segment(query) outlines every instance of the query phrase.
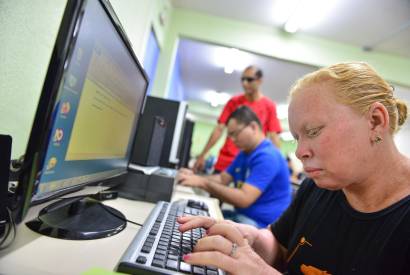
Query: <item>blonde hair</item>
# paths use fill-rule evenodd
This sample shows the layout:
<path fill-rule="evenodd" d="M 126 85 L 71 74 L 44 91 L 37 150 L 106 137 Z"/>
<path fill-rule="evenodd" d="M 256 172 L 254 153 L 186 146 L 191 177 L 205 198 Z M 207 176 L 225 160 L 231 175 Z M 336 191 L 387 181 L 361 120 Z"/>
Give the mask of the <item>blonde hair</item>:
<path fill-rule="evenodd" d="M 302 89 L 321 82 L 331 81 L 335 88 L 335 95 L 338 102 L 349 106 L 360 113 L 363 114 L 369 110 L 371 104 L 378 102 L 384 105 L 388 111 L 390 122 L 390 132 L 394 133 L 399 130 L 399 126 L 403 125 L 407 117 L 407 106 L 404 101 L 394 98 L 393 93 L 394 88 L 390 85 L 381 77 L 377 73 L 371 66 L 363 62 L 347 62 L 345 63 L 340 63 L 324 68 L 322 68 L 312 73 L 306 75 L 297 81 L 292 87 L 290 93 L 291 98 Z"/>

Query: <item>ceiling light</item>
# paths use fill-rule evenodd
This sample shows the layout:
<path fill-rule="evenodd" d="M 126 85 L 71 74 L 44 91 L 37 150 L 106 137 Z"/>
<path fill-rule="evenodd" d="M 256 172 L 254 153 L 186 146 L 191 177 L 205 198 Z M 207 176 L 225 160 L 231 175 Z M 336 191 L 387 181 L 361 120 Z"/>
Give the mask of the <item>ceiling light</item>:
<path fill-rule="evenodd" d="M 232 74 L 234 70 L 234 68 L 229 66 L 225 66 L 224 68 L 224 72 L 227 74 Z"/>
<path fill-rule="evenodd" d="M 275 5 L 276 10 L 275 14 L 282 12 L 282 16 L 277 16 L 281 18 L 281 19 L 286 18 L 285 21 L 280 22 L 275 21 L 280 24 L 284 24 L 284 30 L 290 33 L 294 33 L 300 29 L 308 28 L 318 24 L 326 17 L 330 16 L 331 11 L 335 9 L 337 0 L 298 0 L 300 1 L 292 0 L 285 4 L 288 0 L 277 1 L 279 3 Z"/>
<path fill-rule="evenodd" d="M 212 107 L 217 107 L 223 105 L 225 105 L 231 97 L 231 94 L 223 92 L 219 92 L 212 90 L 208 90 L 203 93 L 203 96 L 204 100 L 208 102 Z"/>
<path fill-rule="evenodd" d="M 224 68 L 224 72 L 227 74 L 231 74 L 235 71 L 241 71 L 251 64 L 252 58 L 250 54 L 246 52 L 241 51 L 235 48 L 220 47 L 216 47 L 213 58 L 216 66 Z"/>

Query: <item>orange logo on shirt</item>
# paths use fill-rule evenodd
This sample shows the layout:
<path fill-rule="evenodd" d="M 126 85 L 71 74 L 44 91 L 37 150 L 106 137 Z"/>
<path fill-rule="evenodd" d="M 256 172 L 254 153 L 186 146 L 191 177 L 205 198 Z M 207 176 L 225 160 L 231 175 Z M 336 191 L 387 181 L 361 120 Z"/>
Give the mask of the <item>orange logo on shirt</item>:
<path fill-rule="evenodd" d="M 301 272 L 305 275 L 332 275 L 326 271 L 323 271 L 315 267 L 302 264 L 300 268 Z"/>
<path fill-rule="evenodd" d="M 332 275 L 326 271 L 323 271 L 313 266 L 302 264 L 300 267 L 301 272 L 305 275 Z M 288 257 L 287 259 L 287 263 L 291 262 L 290 261 L 300 248 L 306 246 L 311 247 L 313 246 L 303 235 L 296 246 Z"/>

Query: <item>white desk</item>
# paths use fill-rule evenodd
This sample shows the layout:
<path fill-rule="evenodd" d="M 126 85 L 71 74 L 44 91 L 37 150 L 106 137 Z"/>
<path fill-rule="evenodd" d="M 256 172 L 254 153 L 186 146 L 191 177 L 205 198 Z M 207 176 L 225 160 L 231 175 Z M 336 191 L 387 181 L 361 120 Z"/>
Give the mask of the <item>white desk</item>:
<path fill-rule="evenodd" d="M 28 274 L 32 275 L 41 274 L 79 274 L 96 267 L 102 268 L 106 270 L 114 270 L 122 255 L 140 228 L 139 226 L 128 223 L 126 228 L 118 234 L 107 238 L 93 240 L 77 241 L 56 239 L 33 232 L 22 223 L 17 227 L 17 236 L 12 246 L 5 250 L 0 252 L 0 274 Z M 104 202 L 104 203 L 117 209 L 123 213 L 128 219 L 142 224 L 156 204 L 129 200 L 120 198 L 118 199 Z M 189 199 L 202 200 L 208 204 L 210 215 L 218 219 L 222 219 L 222 215 L 219 208 L 218 201 L 212 198 L 196 194 L 192 189 L 177 185 L 173 195 L 173 200 L 184 198 Z M 25 220 L 29 220 L 34 217 L 44 205 L 42 205 L 31 208 Z"/>

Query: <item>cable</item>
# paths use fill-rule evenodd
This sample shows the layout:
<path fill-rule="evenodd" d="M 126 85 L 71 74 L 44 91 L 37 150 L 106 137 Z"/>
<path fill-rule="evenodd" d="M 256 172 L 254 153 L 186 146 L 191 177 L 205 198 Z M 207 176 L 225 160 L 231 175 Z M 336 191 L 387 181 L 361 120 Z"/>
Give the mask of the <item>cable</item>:
<path fill-rule="evenodd" d="M 67 199 L 78 198 L 83 198 L 87 197 L 93 199 L 97 201 L 99 205 L 109 213 L 114 216 L 121 220 L 137 225 L 142 227 L 144 225 L 127 219 L 120 216 L 113 212 L 105 205 L 99 201 L 100 200 L 95 199 L 95 195 L 99 194 L 98 193 L 96 194 L 88 195 L 84 195 L 69 197 L 67 197 L 57 198 L 61 200 Z"/>
<path fill-rule="evenodd" d="M 144 225 L 127 219 L 120 216 L 115 213 L 114 213 L 105 205 L 101 203 L 98 204 L 109 213 L 121 220 L 137 225 L 142 227 Z"/>
<path fill-rule="evenodd" d="M 8 218 L 9 216 L 8 222 L 6 225 L 7 229 L 1 241 L 0 242 L 0 250 L 4 250 L 5 249 L 11 245 L 15 239 L 17 233 L 16 230 L 16 226 L 11 212 L 9 208 L 6 208 L 8 212 Z M 13 236 L 10 241 L 6 244 L 5 244 L 6 242 L 9 238 L 11 231 L 13 232 Z"/>

